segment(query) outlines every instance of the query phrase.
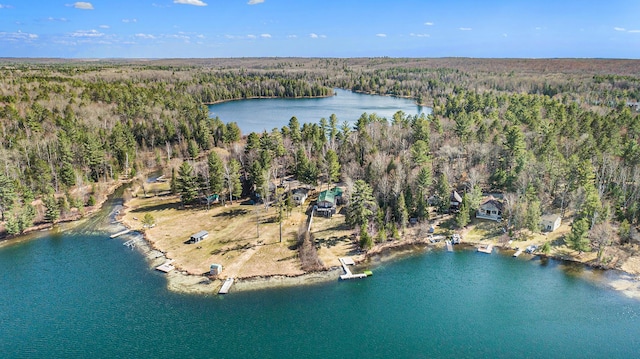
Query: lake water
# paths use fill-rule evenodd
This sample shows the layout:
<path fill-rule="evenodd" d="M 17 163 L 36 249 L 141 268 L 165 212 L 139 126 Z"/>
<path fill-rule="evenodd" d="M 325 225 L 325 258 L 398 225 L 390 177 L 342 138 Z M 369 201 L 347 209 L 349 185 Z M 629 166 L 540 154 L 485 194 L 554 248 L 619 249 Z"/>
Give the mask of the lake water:
<path fill-rule="evenodd" d="M 415 115 L 423 112 L 427 114 L 432 112 L 430 108 L 416 105 L 414 100 L 384 96 L 360 94 L 335 88 L 336 96 L 308 99 L 254 99 L 226 102 L 213 105 L 209 105 L 210 117 L 218 116 L 224 123 L 237 122 L 243 134 L 254 132 L 270 131 L 274 128 L 280 128 L 288 124 L 290 119 L 294 116 L 298 119 L 300 124 L 307 123 L 319 123 L 320 119 L 324 117 L 328 120 L 331 114 L 336 114 L 339 127 L 345 121 L 352 124 L 365 112 L 369 114 L 373 113 L 391 120 L 393 114 L 400 110 L 410 115 Z"/>
<path fill-rule="evenodd" d="M 104 224 L 104 212 L 89 223 L 61 234 L 45 233 L 38 239 L 11 244 L 0 249 L 0 351 L 2 358 L 118 358 L 122 357 L 257 358 L 422 358 L 429 357 L 452 358 L 576 357 L 607 358 L 633 358 L 640 349 L 640 302 L 625 297 L 586 277 L 598 278 L 599 274 L 578 266 L 565 267 L 560 262 L 482 254 L 465 250 L 449 253 L 442 251 L 414 253 L 395 260 L 369 264 L 375 276 L 362 280 L 326 283 L 304 287 L 231 293 L 225 296 L 205 296 L 176 294 L 167 291 L 163 274 L 152 270 L 141 254 L 122 245 L 126 238 L 110 239 L 104 231 L 117 229 Z"/>
<path fill-rule="evenodd" d="M 110 239 L 108 235 L 120 229 L 109 224 L 110 215 L 118 206 L 117 201 L 108 203 L 102 212 L 76 228 L 60 233 L 39 233 L 37 239 L 13 242 L 0 248 L 0 358 L 148 358 L 186 357 L 191 358 L 423 358 L 484 358 L 549 357 L 633 358 L 640 349 L 640 301 L 630 299 L 606 287 L 599 272 L 554 261 L 484 254 L 463 250 L 452 253 L 438 251 L 414 253 L 392 261 L 369 264 L 375 276 L 362 280 L 341 282 L 335 281 L 304 287 L 231 293 L 226 296 L 185 295 L 168 292 L 163 274 L 152 270 L 141 254 L 121 245 L 127 238 Z M 298 100 L 253 100 L 215 105 L 245 110 L 247 114 L 271 114 L 269 123 L 220 115 L 224 121 L 237 121 L 244 130 L 257 131 L 285 125 L 293 114 L 301 123 L 336 113 L 340 121 L 356 119 L 362 112 L 381 112 L 366 105 L 347 114 L 323 105 L 323 101 L 370 98 L 366 96 L 339 91 L 338 96 L 327 99 Z M 407 100 L 374 97 L 374 102 L 407 101 L 405 109 L 389 105 L 388 118 L 399 108 L 408 113 L 418 108 Z M 281 114 L 254 107 L 265 101 L 290 105 L 266 107 Z M 315 105 L 297 108 L 299 101 Z M 305 112 L 314 106 L 318 112 Z"/>

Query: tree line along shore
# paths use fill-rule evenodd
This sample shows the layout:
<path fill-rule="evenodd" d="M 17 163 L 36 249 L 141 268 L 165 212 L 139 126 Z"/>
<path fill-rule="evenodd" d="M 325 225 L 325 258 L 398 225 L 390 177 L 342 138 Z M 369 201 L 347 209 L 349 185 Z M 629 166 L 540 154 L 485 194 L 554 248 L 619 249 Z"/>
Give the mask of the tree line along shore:
<path fill-rule="evenodd" d="M 3 59 L 0 63 L 0 214 L 0 231 L 16 236 L 36 224 L 56 222 L 82 213 L 96 202 L 105 183 L 126 179 L 145 181 L 148 171 L 160 169 L 170 181 L 180 211 L 201 210 L 201 199 L 214 195 L 230 204 L 237 198 L 266 202 L 276 212 L 274 222 L 283 221 L 292 200 L 276 186 L 289 177 L 316 188 L 344 187 L 344 224 L 350 243 L 365 251 L 379 243 L 399 240 L 413 227 L 428 223 L 451 209 L 451 195 L 455 191 L 462 201 L 446 225 L 449 230 L 476 233 L 469 225 L 489 192 L 500 196 L 502 240 L 526 241 L 540 234 L 540 216 L 556 213 L 567 226 L 563 235 L 543 243 L 545 250 L 588 256 L 591 265 L 620 268 L 637 253 L 639 206 L 640 121 L 638 115 L 640 93 L 639 60 L 387 59 L 268 59 L 234 59 L 83 62 Z M 302 124 L 293 116 L 285 126 L 267 132 L 244 134 L 238 125 L 209 117 L 205 103 L 255 97 L 327 96 L 334 87 L 369 93 L 413 98 L 419 103 L 433 103 L 433 114 L 416 116 L 397 112 L 391 119 L 365 113 L 353 124 L 333 116 Z"/>

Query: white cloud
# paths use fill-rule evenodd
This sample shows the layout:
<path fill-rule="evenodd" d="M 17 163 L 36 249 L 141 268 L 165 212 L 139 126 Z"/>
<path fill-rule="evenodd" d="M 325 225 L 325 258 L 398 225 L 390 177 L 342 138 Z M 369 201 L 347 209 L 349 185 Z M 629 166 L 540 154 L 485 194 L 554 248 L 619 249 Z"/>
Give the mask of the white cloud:
<path fill-rule="evenodd" d="M 94 29 L 90 30 L 79 30 L 72 33 L 71 34 L 72 37 L 87 37 L 91 38 L 100 37 L 104 36 L 104 33 L 102 33 Z"/>
<path fill-rule="evenodd" d="M 122 22 L 125 23 L 136 23 L 137 21 L 137 19 L 135 18 L 131 19 L 122 19 Z"/>
<path fill-rule="evenodd" d="M 256 37 L 256 36 L 252 34 L 248 34 L 250 35 L 247 35 L 247 38 L 251 39 L 255 39 Z"/>
<path fill-rule="evenodd" d="M 424 25 L 427 26 L 432 26 L 435 24 L 432 22 L 425 22 Z"/>
<path fill-rule="evenodd" d="M 621 27 L 614 27 L 614 30 L 617 31 L 622 31 L 622 32 L 626 31 L 626 29 Z"/>
<path fill-rule="evenodd" d="M 93 10 L 94 8 L 92 4 L 88 2 L 75 2 L 73 5 L 73 7 L 77 9 L 88 10 Z"/>
<path fill-rule="evenodd" d="M 136 36 L 134 37 L 145 39 L 156 39 L 156 37 L 155 36 L 151 34 L 138 33 L 134 35 Z"/>
<path fill-rule="evenodd" d="M 99 25 L 99 28 L 105 29 L 109 29 L 111 27 L 108 25 Z"/>
<path fill-rule="evenodd" d="M 268 34 L 264 33 L 266 34 L 261 34 L 260 37 L 265 38 L 269 38 L 273 37 L 269 34 Z"/>
<path fill-rule="evenodd" d="M 383 33 L 379 33 L 375 35 L 375 36 L 383 38 L 387 37 L 387 35 Z"/>
<path fill-rule="evenodd" d="M 50 22 L 67 22 L 68 20 L 69 19 L 63 18 L 58 18 L 48 17 L 46 20 Z"/>
<path fill-rule="evenodd" d="M 633 29 L 635 30 L 630 30 L 627 32 L 632 33 L 640 33 L 640 30 Z"/>
<path fill-rule="evenodd" d="M 0 9 L 10 9 L 14 7 L 12 5 L 0 4 Z"/>
<path fill-rule="evenodd" d="M 312 38 L 314 38 L 314 39 L 319 37 L 317 34 L 313 33 L 312 32 L 309 36 Z"/>
<path fill-rule="evenodd" d="M 264 0 L 249 0 L 248 5 L 254 5 L 262 3 L 264 3 Z"/>
<path fill-rule="evenodd" d="M 195 36 L 200 39 L 204 39 L 206 37 L 202 34 L 198 34 L 200 35 Z"/>
<path fill-rule="evenodd" d="M 174 0 L 173 3 L 177 4 L 181 4 L 197 6 L 206 6 L 208 5 L 201 0 Z"/>
<path fill-rule="evenodd" d="M 460 27 L 459 30 L 462 31 L 471 31 L 472 29 L 473 28 L 464 27 Z"/>
<path fill-rule="evenodd" d="M 288 35 L 287 38 L 296 38 L 299 36 L 295 35 Z"/>
<path fill-rule="evenodd" d="M 418 37 L 422 38 L 426 37 L 430 37 L 430 35 L 428 34 L 422 34 L 410 33 L 409 35 L 413 37 Z"/>
<path fill-rule="evenodd" d="M 36 34 L 28 33 L 24 33 L 20 31 L 16 32 L 0 32 L 0 41 L 19 42 L 30 42 L 33 40 L 37 39 L 39 36 Z"/>
<path fill-rule="evenodd" d="M 501 35 L 504 37 L 508 37 L 508 34 L 504 33 Z"/>

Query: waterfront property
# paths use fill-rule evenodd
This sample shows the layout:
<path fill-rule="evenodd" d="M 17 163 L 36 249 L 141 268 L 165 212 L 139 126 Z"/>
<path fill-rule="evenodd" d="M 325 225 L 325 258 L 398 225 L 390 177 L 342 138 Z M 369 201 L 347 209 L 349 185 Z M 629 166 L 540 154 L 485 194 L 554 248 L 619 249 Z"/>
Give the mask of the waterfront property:
<path fill-rule="evenodd" d="M 352 273 L 348 267 L 350 265 L 355 265 L 355 263 L 352 258 L 348 257 L 341 257 L 343 258 L 339 258 L 339 260 L 345 273 L 341 275 L 340 274 L 340 279 L 343 280 L 354 279 L 358 279 L 367 277 L 369 275 L 366 273 Z"/>
<path fill-rule="evenodd" d="M 480 206 L 476 214 L 476 218 L 492 220 L 497 221 L 501 221 L 502 217 L 503 209 L 503 203 L 491 196 L 483 201 Z"/>
<path fill-rule="evenodd" d="M 450 196 L 450 206 L 449 210 L 452 212 L 458 212 L 462 203 L 462 198 L 457 191 L 453 190 Z"/>
<path fill-rule="evenodd" d="M 299 187 L 301 188 L 294 189 L 292 192 L 292 198 L 294 202 L 298 205 L 303 205 L 306 200 L 307 199 L 309 190 L 307 188 Z"/>
<path fill-rule="evenodd" d="M 552 232 L 559 228 L 561 224 L 561 216 L 557 214 L 548 214 L 550 215 L 545 215 L 541 217 L 541 226 L 543 231 L 548 232 Z"/>
<path fill-rule="evenodd" d="M 218 293 L 219 294 L 227 294 L 229 291 L 234 282 L 234 279 L 232 278 L 227 278 L 223 283 L 223 284 Z"/>
<path fill-rule="evenodd" d="M 166 273 L 170 272 L 175 269 L 175 266 L 171 263 L 173 263 L 173 260 L 168 260 L 168 261 L 161 265 L 155 268 L 158 270 Z"/>
<path fill-rule="evenodd" d="M 336 205 L 342 201 L 342 189 L 335 187 L 330 190 L 326 190 L 321 192 L 318 198 L 317 205 L 317 211 L 324 216 L 329 217 L 336 213 Z"/>
<path fill-rule="evenodd" d="M 197 243 L 204 239 L 208 237 L 208 232 L 204 230 L 202 230 L 190 236 L 189 243 Z"/>
<path fill-rule="evenodd" d="M 221 264 L 217 264 L 213 263 L 215 264 L 211 264 L 210 269 L 210 275 L 216 276 L 221 274 L 222 272 L 222 266 Z"/>

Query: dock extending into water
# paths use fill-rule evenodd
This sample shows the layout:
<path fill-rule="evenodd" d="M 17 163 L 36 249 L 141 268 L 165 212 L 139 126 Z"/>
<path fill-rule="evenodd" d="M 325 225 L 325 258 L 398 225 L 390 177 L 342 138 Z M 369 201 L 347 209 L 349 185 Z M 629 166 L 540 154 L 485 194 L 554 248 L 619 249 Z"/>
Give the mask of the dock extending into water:
<path fill-rule="evenodd" d="M 490 244 L 486 246 L 482 246 L 478 247 L 477 251 L 480 252 L 484 253 L 491 254 L 493 249 L 493 244 Z"/>
<path fill-rule="evenodd" d="M 513 254 L 513 257 L 517 257 L 524 252 L 522 251 L 524 250 L 519 249 Z"/>
<path fill-rule="evenodd" d="M 170 260 L 155 268 L 158 270 L 167 273 L 175 269 L 175 267 L 173 264 L 172 266 L 173 260 Z"/>
<path fill-rule="evenodd" d="M 136 243 L 139 239 L 140 238 L 136 238 L 129 240 L 122 244 L 125 246 L 130 247 L 128 248 L 132 249 L 134 248 Z"/>
<path fill-rule="evenodd" d="M 112 238 L 112 239 L 128 233 L 131 232 L 131 229 L 128 229 L 121 231 L 117 233 L 111 235 L 110 238 Z"/>
<path fill-rule="evenodd" d="M 219 294 L 227 294 L 229 291 L 234 282 L 234 279 L 232 278 L 227 278 L 224 282 L 221 288 L 218 293 Z"/>
<path fill-rule="evenodd" d="M 446 243 L 446 247 L 448 252 L 453 252 L 453 245 L 451 241 L 450 240 L 446 240 L 445 243 Z"/>
<path fill-rule="evenodd" d="M 343 258 L 339 258 L 339 260 L 342 266 L 345 273 L 345 274 L 340 275 L 340 280 L 356 279 L 368 277 L 366 273 L 355 273 L 357 274 L 352 273 L 348 267 L 348 265 L 354 265 L 355 263 L 352 258 L 348 257 L 341 257 Z"/>

